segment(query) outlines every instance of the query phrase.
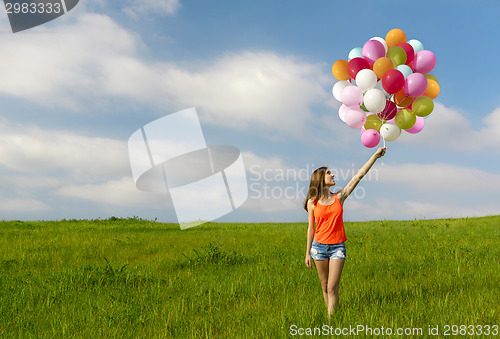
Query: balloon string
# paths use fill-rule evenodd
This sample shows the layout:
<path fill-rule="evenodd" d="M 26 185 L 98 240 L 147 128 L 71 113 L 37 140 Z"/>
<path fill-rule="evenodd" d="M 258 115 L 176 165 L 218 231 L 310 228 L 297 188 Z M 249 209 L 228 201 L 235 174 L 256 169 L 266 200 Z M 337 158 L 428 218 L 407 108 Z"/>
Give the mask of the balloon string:
<path fill-rule="evenodd" d="M 385 139 L 383 137 L 383 147 L 385 148 L 386 147 L 385 143 Z M 383 156 L 382 158 L 382 167 L 384 165 Z"/>

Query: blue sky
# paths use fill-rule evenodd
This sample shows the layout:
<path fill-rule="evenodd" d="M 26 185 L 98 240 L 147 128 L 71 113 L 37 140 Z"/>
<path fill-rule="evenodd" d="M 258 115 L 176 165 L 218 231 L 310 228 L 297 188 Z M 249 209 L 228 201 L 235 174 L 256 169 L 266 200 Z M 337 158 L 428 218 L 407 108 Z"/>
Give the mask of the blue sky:
<path fill-rule="evenodd" d="M 345 205 L 346 220 L 437 218 L 500 214 L 500 165 L 500 72 L 497 64 L 500 2 L 496 1 L 424 1 L 419 3 L 403 1 L 359 2 L 321 1 L 185 1 L 163 0 L 122 1 L 82 0 L 77 7 L 59 19 L 28 31 L 11 34 L 6 13 L 0 16 L 0 101 L 0 219 L 43 220 L 79 218 L 138 217 L 176 222 L 170 197 L 136 190 L 128 163 L 127 140 L 134 131 L 157 118 L 193 106 L 197 108 L 207 143 L 232 145 L 241 149 L 249 183 L 249 197 L 243 206 L 217 221 L 244 222 L 276 222 L 307 221 L 302 207 L 303 195 L 311 171 L 324 164 L 336 170 L 339 189 L 374 151 L 361 145 L 359 131 L 348 128 L 338 117 L 339 104 L 330 93 L 335 81 L 330 68 L 337 59 L 346 59 L 349 51 L 376 36 L 384 37 L 392 27 L 404 30 L 408 39 L 418 39 L 438 57 L 434 74 L 439 80 L 441 92 L 421 134 L 404 134 L 389 145 L 388 153 Z"/>

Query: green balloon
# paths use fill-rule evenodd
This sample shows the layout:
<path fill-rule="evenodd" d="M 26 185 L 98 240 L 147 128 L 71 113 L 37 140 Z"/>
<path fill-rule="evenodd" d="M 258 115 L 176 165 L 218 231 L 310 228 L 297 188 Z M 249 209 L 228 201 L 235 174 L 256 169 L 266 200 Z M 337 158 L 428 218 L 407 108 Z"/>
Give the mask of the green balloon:
<path fill-rule="evenodd" d="M 364 125 L 364 127 L 366 130 L 371 129 L 377 130 L 379 132 L 382 125 L 382 121 L 378 116 L 374 115 L 369 115 L 366 119 L 366 121 Z"/>
<path fill-rule="evenodd" d="M 401 65 L 405 64 L 407 58 L 405 50 L 402 47 L 398 46 L 394 46 L 388 49 L 387 56 L 393 63 L 395 67 L 399 65 Z"/>
<path fill-rule="evenodd" d="M 428 79 L 430 79 L 435 81 L 437 81 L 435 82 L 439 84 L 438 80 L 434 75 L 430 74 L 425 74 L 424 76 Z"/>
<path fill-rule="evenodd" d="M 402 129 L 409 129 L 415 125 L 416 121 L 416 117 L 411 110 L 407 109 L 403 109 L 397 113 L 395 119 L 396 125 Z"/>
<path fill-rule="evenodd" d="M 434 109 L 434 105 L 433 100 L 429 97 L 425 96 L 421 96 L 417 98 L 416 98 L 413 103 L 412 105 L 412 109 L 415 115 L 422 117 L 425 117 L 429 115 L 433 110 Z"/>

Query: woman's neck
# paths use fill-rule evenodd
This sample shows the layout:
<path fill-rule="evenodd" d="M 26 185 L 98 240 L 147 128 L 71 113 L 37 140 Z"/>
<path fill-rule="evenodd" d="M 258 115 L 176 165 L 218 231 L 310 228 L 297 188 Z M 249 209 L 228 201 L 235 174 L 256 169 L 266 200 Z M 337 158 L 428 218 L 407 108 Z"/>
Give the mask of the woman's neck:
<path fill-rule="evenodd" d="M 333 192 L 332 194 L 329 188 L 327 188 L 325 189 L 324 190 L 322 197 L 324 199 L 328 199 L 333 196 Z"/>

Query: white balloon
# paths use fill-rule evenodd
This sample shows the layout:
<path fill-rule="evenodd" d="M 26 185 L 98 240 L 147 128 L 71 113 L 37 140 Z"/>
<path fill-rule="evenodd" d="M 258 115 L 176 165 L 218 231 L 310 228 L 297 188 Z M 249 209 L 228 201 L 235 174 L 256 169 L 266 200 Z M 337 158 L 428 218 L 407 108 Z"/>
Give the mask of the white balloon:
<path fill-rule="evenodd" d="M 367 110 L 371 112 L 378 113 L 382 112 L 385 107 L 386 103 L 386 98 L 384 94 L 381 90 L 373 88 L 367 91 L 364 96 L 364 104 Z"/>
<path fill-rule="evenodd" d="M 351 86 L 351 84 L 349 81 L 343 80 L 344 81 L 339 81 L 336 83 L 334 85 L 332 89 L 332 93 L 335 99 L 341 102 L 341 94 L 343 89 L 348 86 Z"/>
<path fill-rule="evenodd" d="M 414 39 L 411 40 L 409 40 L 408 43 L 413 47 L 415 56 L 418 52 L 419 52 L 425 49 L 424 48 L 423 44 L 418 40 Z"/>
<path fill-rule="evenodd" d="M 385 51 L 386 54 L 388 50 L 388 46 L 385 40 L 386 39 L 384 39 L 380 37 L 374 37 L 369 40 L 376 40 L 380 42 L 384 45 Z"/>
<path fill-rule="evenodd" d="M 359 88 L 363 91 L 366 91 L 375 87 L 377 83 L 377 77 L 373 71 L 369 69 L 362 69 L 357 73 L 356 78 L 356 83 Z"/>
<path fill-rule="evenodd" d="M 400 135 L 401 134 L 401 130 L 396 124 L 392 123 L 385 123 L 381 126 L 380 130 L 380 134 L 384 140 L 391 142 L 396 140 Z"/>
<path fill-rule="evenodd" d="M 406 80 L 407 76 L 413 73 L 412 69 L 407 65 L 399 65 L 395 67 L 395 69 L 400 71 L 403 75 Z"/>

